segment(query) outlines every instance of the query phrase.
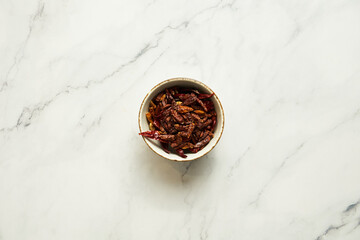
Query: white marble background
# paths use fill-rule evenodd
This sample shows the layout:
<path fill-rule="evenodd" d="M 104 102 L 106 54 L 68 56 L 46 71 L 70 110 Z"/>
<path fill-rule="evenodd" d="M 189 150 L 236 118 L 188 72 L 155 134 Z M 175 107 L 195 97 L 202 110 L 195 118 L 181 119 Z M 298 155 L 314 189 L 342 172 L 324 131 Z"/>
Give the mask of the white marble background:
<path fill-rule="evenodd" d="M 177 1 L 153 0 L 73 0 L 40 1 L 30 0 L 0 0 L 0 240 L 43 240 L 202 239 L 212 240 L 225 239 L 262 239 L 359 240 L 360 235 L 360 0 L 281 0 L 209 1 L 199 0 Z M 226 118 L 224 137 L 209 155 L 192 163 L 176 163 L 165 160 L 152 153 L 138 135 L 137 114 L 141 101 L 149 89 L 162 80 L 177 76 L 190 77 L 203 81 L 216 91 L 224 106 Z"/>

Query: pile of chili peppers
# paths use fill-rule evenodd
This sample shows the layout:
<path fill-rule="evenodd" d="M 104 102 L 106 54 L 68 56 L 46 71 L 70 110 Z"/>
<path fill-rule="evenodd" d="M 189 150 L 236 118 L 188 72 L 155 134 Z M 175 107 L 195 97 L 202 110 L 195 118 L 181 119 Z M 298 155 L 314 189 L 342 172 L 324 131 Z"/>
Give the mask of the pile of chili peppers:
<path fill-rule="evenodd" d="M 142 132 L 138 134 L 151 139 L 159 140 L 164 151 L 170 153 L 169 146 L 174 149 L 179 156 L 186 158 L 184 150 L 194 153 L 199 151 L 206 146 L 214 135 L 213 134 L 217 118 L 213 102 L 209 99 L 215 94 L 204 94 L 195 89 L 191 89 L 178 87 L 172 87 L 160 92 L 150 103 L 149 110 L 146 114 L 149 125 L 150 131 Z"/>

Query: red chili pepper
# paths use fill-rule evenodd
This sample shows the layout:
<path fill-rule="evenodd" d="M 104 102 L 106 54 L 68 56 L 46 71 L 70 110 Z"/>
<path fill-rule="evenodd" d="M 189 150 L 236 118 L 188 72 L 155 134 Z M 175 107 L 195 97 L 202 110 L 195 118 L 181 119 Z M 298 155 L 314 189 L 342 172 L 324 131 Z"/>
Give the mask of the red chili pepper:
<path fill-rule="evenodd" d="M 191 95 L 185 99 L 184 100 L 182 104 L 183 105 L 189 105 L 193 103 L 198 100 L 196 96 L 191 96 Z"/>
<path fill-rule="evenodd" d="M 172 95 L 168 89 L 166 89 L 166 96 L 169 101 L 173 100 L 173 96 Z"/>
<path fill-rule="evenodd" d="M 159 131 L 154 130 L 152 131 L 148 131 L 139 133 L 139 135 L 143 135 L 141 136 L 149 138 L 156 140 L 157 140 L 164 143 L 168 143 L 168 141 L 161 138 L 162 137 L 159 137 L 164 135 L 160 135 Z"/>
<path fill-rule="evenodd" d="M 151 138 L 158 140 L 159 138 L 159 132 L 155 130 L 151 131 L 148 131 L 139 133 L 139 135 L 146 137 Z"/>
<path fill-rule="evenodd" d="M 170 153 L 169 148 L 168 150 L 169 144 L 167 143 L 160 142 L 163 150 L 167 153 Z"/>
<path fill-rule="evenodd" d="M 203 103 L 206 107 L 208 111 L 213 110 L 214 109 L 214 105 L 212 101 L 210 100 L 207 100 L 203 101 Z"/>
<path fill-rule="evenodd" d="M 161 140 L 168 141 L 174 141 L 176 139 L 175 135 L 167 134 L 162 134 L 164 135 L 159 135 L 159 137 Z"/>
<path fill-rule="evenodd" d="M 211 131 L 213 131 L 216 125 L 217 120 L 216 117 L 217 116 L 212 116 L 211 120 L 212 118 L 212 122 Z"/>
<path fill-rule="evenodd" d="M 210 141 L 210 137 L 208 136 L 206 136 L 206 138 L 199 142 L 194 145 L 195 148 L 200 148 L 204 146 Z"/>
<path fill-rule="evenodd" d="M 193 153 L 197 153 L 199 150 L 199 148 L 189 148 L 189 151 Z"/>
<path fill-rule="evenodd" d="M 176 93 L 178 94 L 174 94 L 175 99 L 176 98 L 180 98 L 180 99 L 186 95 L 187 94 L 181 93 Z"/>
<path fill-rule="evenodd" d="M 203 99 L 210 98 L 215 94 L 213 93 L 211 94 L 199 94 L 198 97 L 199 99 Z"/>
<path fill-rule="evenodd" d="M 180 157 L 181 156 L 183 158 L 187 158 L 187 157 L 184 153 L 184 151 L 180 148 L 178 149 L 176 149 L 176 151 Z"/>
<path fill-rule="evenodd" d="M 153 122 L 153 124 L 156 128 L 160 129 L 160 124 L 159 120 L 155 119 Z"/>
<path fill-rule="evenodd" d="M 173 110 L 171 110 L 171 113 L 175 120 L 179 122 L 179 123 L 183 123 L 184 119 L 177 111 Z"/>
<path fill-rule="evenodd" d="M 161 108 L 159 107 L 161 106 L 157 106 L 155 110 L 154 116 L 155 118 L 159 118 L 161 116 L 162 112 Z"/>
<path fill-rule="evenodd" d="M 206 113 L 208 110 L 206 106 L 203 102 L 203 101 L 197 98 L 196 99 L 196 100 L 203 108 Z"/>

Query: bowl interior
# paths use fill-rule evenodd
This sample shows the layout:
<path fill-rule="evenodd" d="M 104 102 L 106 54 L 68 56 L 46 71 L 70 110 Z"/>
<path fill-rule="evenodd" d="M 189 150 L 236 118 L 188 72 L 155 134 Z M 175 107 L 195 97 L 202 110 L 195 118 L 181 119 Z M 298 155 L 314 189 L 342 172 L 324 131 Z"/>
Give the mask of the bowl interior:
<path fill-rule="evenodd" d="M 190 161 L 198 158 L 203 156 L 210 151 L 214 147 L 221 137 L 224 125 L 224 115 L 222 107 L 220 102 L 218 98 L 216 94 L 210 99 L 213 101 L 216 113 L 217 113 L 217 123 L 214 130 L 214 138 L 200 151 L 196 153 L 186 153 L 187 158 L 183 158 L 174 153 L 167 153 L 163 151 L 159 142 L 155 140 L 144 138 L 144 139 L 147 144 L 154 152 L 163 157 L 170 160 L 179 161 Z M 177 86 L 189 88 L 197 88 L 200 92 L 209 94 L 212 93 L 212 90 L 202 83 L 198 81 L 192 79 L 186 78 L 173 78 L 160 83 L 153 88 L 144 99 L 140 108 L 139 117 L 139 127 L 141 132 L 150 130 L 149 125 L 146 118 L 146 113 L 149 109 L 150 101 L 162 91 L 166 88 Z"/>

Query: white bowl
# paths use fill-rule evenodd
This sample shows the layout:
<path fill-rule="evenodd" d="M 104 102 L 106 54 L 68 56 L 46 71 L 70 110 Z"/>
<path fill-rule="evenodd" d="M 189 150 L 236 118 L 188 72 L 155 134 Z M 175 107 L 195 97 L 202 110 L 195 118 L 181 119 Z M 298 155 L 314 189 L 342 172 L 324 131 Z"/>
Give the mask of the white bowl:
<path fill-rule="evenodd" d="M 152 150 L 157 154 L 169 160 L 176 161 L 191 161 L 199 158 L 205 155 L 211 151 L 216 145 L 220 139 L 224 128 L 224 112 L 221 104 L 219 99 L 215 93 L 211 100 L 213 101 L 216 113 L 217 113 L 217 123 L 214 130 L 214 137 L 210 141 L 203 149 L 196 153 L 186 153 L 187 158 L 183 158 L 174 153 L 167 153 L 162 149 L 160 144 L 158 141 L 150 139 L 143 137 L 144 141 L 149 147 Z M 149 131 L 149 125 L 146 117 L 146 113 L 149 108 L 150 101 L 162 91 L 166 88 L 177 86 L 189 88 L 195 88 L 203 93 L 210 94 L 214 92 L 211 89 L 201 82 L 188 78 L 173 78 L 164 81 L 158 84 L 150 90 L 150 91 L 145 97 L 140 107 L 138 119 L 140 132 Z"/>

